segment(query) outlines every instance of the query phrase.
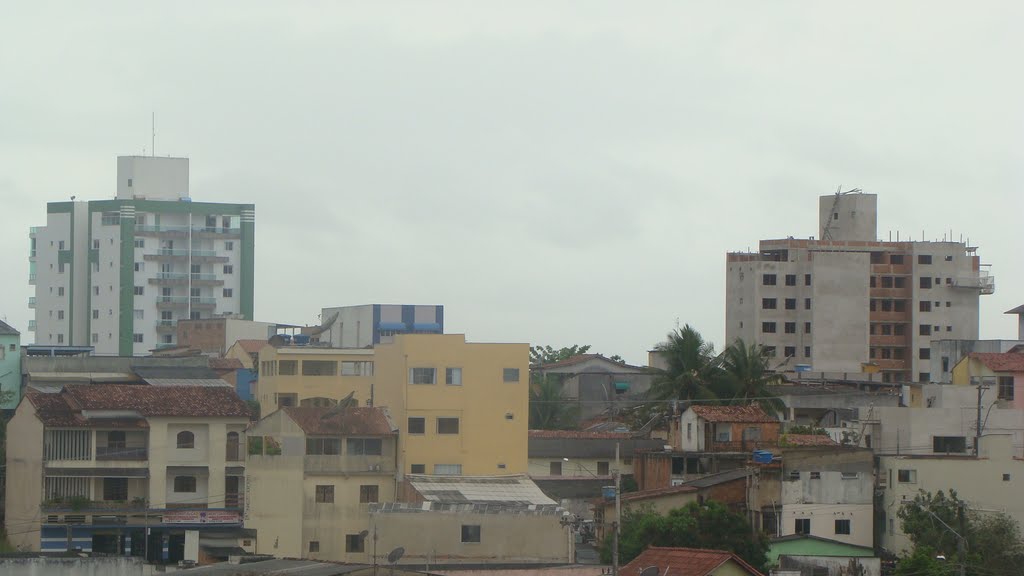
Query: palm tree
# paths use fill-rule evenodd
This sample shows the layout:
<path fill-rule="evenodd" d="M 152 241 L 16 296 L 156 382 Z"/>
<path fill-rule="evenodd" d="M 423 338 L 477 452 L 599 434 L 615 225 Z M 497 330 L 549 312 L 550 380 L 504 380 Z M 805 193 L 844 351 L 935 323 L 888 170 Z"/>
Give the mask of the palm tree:
<path fill-rule="evenodd" d="M 655 346 L 655 351 L 660 354 L 666 366 L 664 369 L 655 369 L 650 391 L 651 396 L 657 399 L 691 401 L 697 399 L 717 399 L 715 391 L 719 381 L 719 362 L 714 353 L 713 344 L 705 340 L 696 329 L 688 324 L 668 334 L 666 341 Z"/>
<path fill-rule="evenodd" d="M 768 349 L 760 344 L 747 344 L 741 339 L 737 339 L 725 349 L 721 355 L 722 378 L 732 393 L 732 403 L 746 404 L 755 402 L 769 413 L 780 414 L 785 408 L 784 402 L 769 391 L 769 387 L 783 383 L 783 376 L 768 369 L 769 360 Z"/>
<path fill-rule="evenodd" d="M 534 429 L 568 429 L 574 427 L 578 418 L 578 408 L 566 400 L 562 394 L 562 383 L 557 375 L 549 375 L 537 374 L 533 376 L 530 388 L 529 413 L 529 428 Z"/>

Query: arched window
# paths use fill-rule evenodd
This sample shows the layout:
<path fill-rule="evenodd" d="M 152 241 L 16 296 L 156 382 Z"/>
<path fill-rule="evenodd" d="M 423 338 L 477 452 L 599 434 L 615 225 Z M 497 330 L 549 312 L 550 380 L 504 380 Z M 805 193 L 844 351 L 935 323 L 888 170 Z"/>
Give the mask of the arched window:
<path fill-rule="evenodd" d="M 174 479 L 174 492 L 179 493 L 196 493 L 196 478 L 193 476 L 176 476 Z"/>
<path fill-rule="evenodd" d="M 227 434 L 226 445 L 226 460 L 231 461 L 236 461 L 240 460 L 239 439 L 240 441 L 239 434 L 233 431 Z"/>
<path fill-rule="evenodd" d="M 194 434 L 189 431 L 182 431 L 177 434 L 177 448 L 194 448 Z"/>

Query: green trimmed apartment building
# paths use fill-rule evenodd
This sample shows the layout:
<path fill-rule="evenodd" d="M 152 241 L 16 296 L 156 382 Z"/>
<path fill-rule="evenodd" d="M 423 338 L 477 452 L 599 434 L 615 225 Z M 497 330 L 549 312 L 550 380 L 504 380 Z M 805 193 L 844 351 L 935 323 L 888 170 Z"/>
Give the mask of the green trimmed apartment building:
<path fill-rule="evenodd" d="M 254 255 L 254 205 L 192 202 L 189 193 L 189 162 L 187 158 L 131 156 L 117 158 L 117 194 L 113 200 L 48 202 L 46 226 L 30 228 L 30 283 L 36 287 L 29 304 L 36 312 L 32 323 L 36 344 L 93 346 L 96 354 L 129 356 L 176 345 L 176 324 L 179 319 L 201 319 L 227 315 L 253 319 Z"/>

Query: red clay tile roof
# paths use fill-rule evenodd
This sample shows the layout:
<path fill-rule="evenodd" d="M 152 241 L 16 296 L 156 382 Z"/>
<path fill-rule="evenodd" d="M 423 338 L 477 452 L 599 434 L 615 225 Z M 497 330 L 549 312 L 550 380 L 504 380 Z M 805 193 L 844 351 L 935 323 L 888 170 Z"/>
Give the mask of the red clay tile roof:
<path fill-rule="evenodd" d="M 591 431 L 569 430 L 528 430 L 529 438 L 562 439 L 630 439 L 633 435 L 627 432 L 603 432 Z"/>
<path fill-rule="evenodd" d="M 328 414 L 334 408 L 316 407 L 286 407 L 281 409 L 308 435 L 335 436 L 385 436 L 397 434 L 392 428 L 386 413 L 381 408 L 367 407 L 356 407 L 343 409 L 339 412 Z"/>
<path fill-rule="evenodd" d="M 65 397 L 67 403 L 74 410 L 134 410 L 146 417 L 171 416 L 238 417 L 249 418 L 249 408 L 230 387 L 188 386 L 165 386 L 96 384 L 90 385 L 66 385 L 59 395 Z"/>
<path fill-rule="evenodd" d="M 970 358 L 978 360 L 988 368 L 994 372 L 1024 372 L 1024 354 L 1020 353 L 970 353 Z"/>
<path fill-rule="evenodd" d="M 234 370 L 241 369 L 244 367 L 240 360 L 236 358 L 209 358 L 209 368 L 216 370 Z"/>
<path fill-rule="evenodd" d="M 839 446 L 829 435 L 813 434 L 785 434 L 780 439 L 780 445 L 794 446 L 798 447 L 803 446 Z"/>
<path fill-rule="evenodd" d="M 762 408 L 756 405 L 736 406 L 726 406 L 694 405 L 690 407 L 698 416 L 709 422 L 718 422 L 731 423 L 735 422 L 752 423 L 766 423 L 779 422 L 776 418 L 770 416 L 764 412 Z"/>
<path fill-rule="evenodd" d="M 267 340 L 246 339 L 236 340 L 236 344 L 240 345 L 244 351 L 250 354 L 257 353 L 267 344 Z"/>
<path fill-rule="evenodd" d="M 639 574 L 642 569 L 652 566 L 658 566 L 658 576 L 707 576 L 720 566 L 731 560 L 747 573 L 752 576 L 764 576 L 736 555 L 726 551 L 684 548 L 666 548 L 651 546 L 619 570 L 620 574 Z"/>

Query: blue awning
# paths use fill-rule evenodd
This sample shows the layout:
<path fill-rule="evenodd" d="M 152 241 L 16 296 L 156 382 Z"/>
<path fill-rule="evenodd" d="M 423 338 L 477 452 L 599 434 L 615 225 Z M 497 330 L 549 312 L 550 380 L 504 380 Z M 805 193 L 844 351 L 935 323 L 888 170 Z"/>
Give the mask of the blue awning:
<path fill-rule="evenodd" d="M 431 332 L 441 332 L 441 325 L 438 323 L 414 323 L 412 328 L 416 331 Z"/>
<path fill-rule="evenodd" d="M 377 329 L 381 330 L 402 331 L 409 330 L 406 324 L 402 322 L 380 322 Z"/>

